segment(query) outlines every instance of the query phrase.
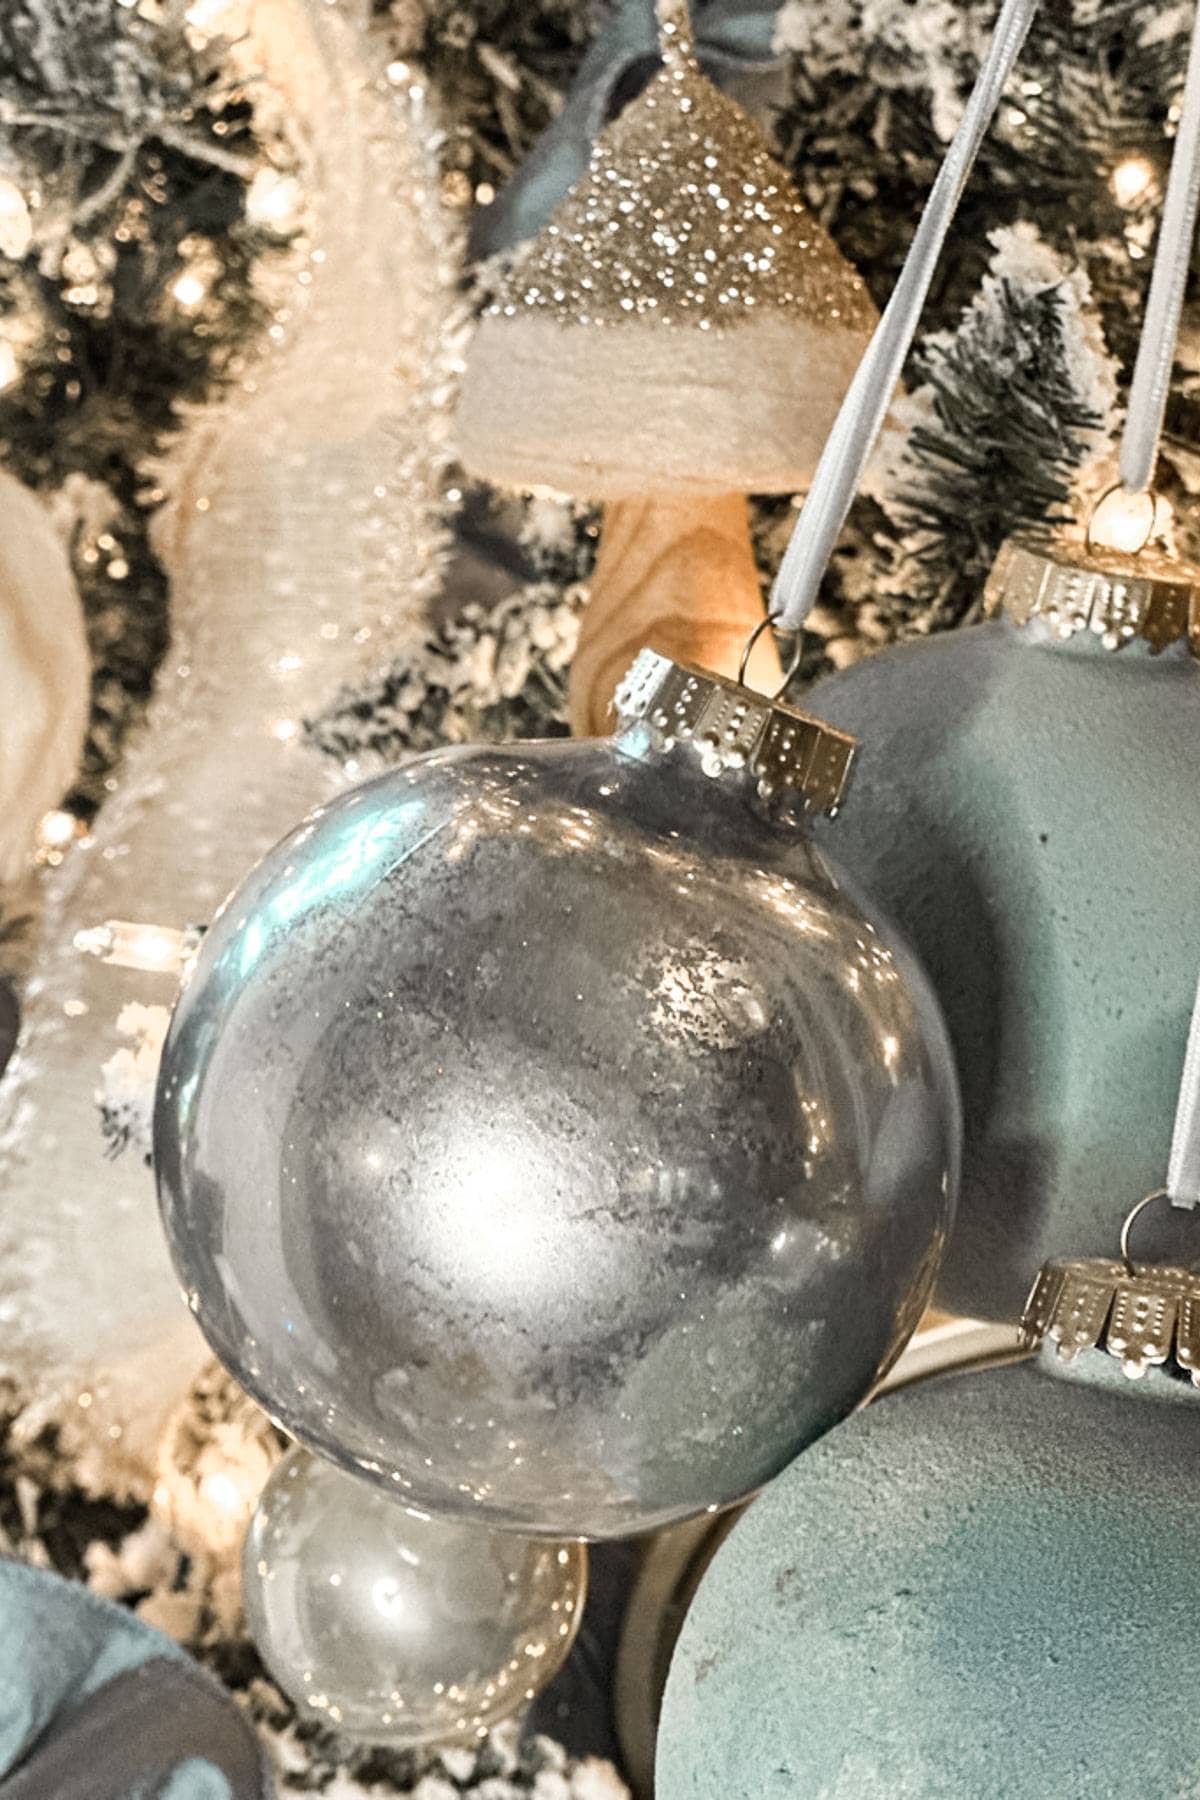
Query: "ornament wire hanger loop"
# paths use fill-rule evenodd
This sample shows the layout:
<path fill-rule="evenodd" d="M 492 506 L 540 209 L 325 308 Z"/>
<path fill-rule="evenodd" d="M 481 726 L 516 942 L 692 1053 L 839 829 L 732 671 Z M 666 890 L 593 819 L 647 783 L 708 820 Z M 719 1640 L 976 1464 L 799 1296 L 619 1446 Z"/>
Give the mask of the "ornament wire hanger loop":
<path fill-rule="evenodd" d="M 775 627 L 779 622 L 777 613 L 768 612 L 752 629 L 745 641 L 740 657 L 737 674 L 737 681 L 740 686 L 746 687 L 746 674 L 750 658 L 757 643 L 764 632 Z M 784 681 L 773 697 L 777 698 L 781 695 L 789 677 L 785 676 Z"/>
<path fill-rule="evenodd" d="M 789 661 L 773 697 L 777 701 L 783 698 L 789 686 L 799 669 L 803 653 L 803 640 L 799 626 L 795 631 L 795 644 Z"/>
<path fill-rule="evenodd" d="M 1125 1375 L 1140 1379 L 1149 1369 L 1170 1363 L 1200 1390 L 1200 1271 L 1177 1263 L 1134 1263 L 1129 1243 L 1133 1225 L 1154 1202 L 1166 1199 L 1175 1207 L 1194 1209 L 1200 1196 L 1200 988 L 1192 1015 L 1178 1099 L 1166 1186 L 1151 1191 L 1128 1211 L 1119 1234 L 1120 1262 L 1092 1257 L 1053 1259 L 1043 1266 L 1032 1288 L 1023 1314 L 1022 1329 L 1029 1348 L 1053 1342 L 1061 1359 L 1070 1362 L 1083 1351 L 1101 1349 L 1120 1360 Z"/>
<path fill-rule="evenodd" d="M 1120 1256 L 1127 1274 L 1132 1277 L 1138 1275 L 1138 1269 L 1131 1256 L 1129 1243 L 1132 1226 L 1144 1211 L 1152 1204 L 1160 1200 L 1170 1198 L 1167 1188 L 1160 1188 L 1152 1191 L 1134 1205 L 1126 1216 L 1121 1227 L 1119 1242 Z"/>
<path fill-rule="evenodd" d="M 766 630 L 781 628 L 782 622 L 777 611 L 770 611 L 753 627 L 744 644 L 740 657 L 736 679 L 740 686 L 747 687 L 746 674 L 750 658 L 759 639 Z M 788 688 L 800 665 L 803 646 L 797 631 L 797 642 L 780 681 L 769 697 L 773 704 L 783 700 Z"/>

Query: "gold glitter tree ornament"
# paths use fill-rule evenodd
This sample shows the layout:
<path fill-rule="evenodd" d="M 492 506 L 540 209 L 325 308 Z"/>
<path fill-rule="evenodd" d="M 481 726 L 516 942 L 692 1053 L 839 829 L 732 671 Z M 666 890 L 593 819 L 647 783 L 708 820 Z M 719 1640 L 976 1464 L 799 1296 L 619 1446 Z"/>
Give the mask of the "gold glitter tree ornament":
<path fill-rule="evenodd" d="M 467 467 L 487 479 L 523 487 L 545 486 L 609 502 L 593 585 L 572 675 L 572 724 L 578 733 L 607 730 L 615 684 L 642 644 L 727 675 L 735 673 L 743 643 L 763 612 L 743 496 L 804 489 L 876 320 L 863 284 L 810 213 L 750 118 L 703 77 L 693 51 L 686 5 L 659 0 L 662 68 L 642 93 L 598 136 L 587 172 L 539 235 L 518 252 L 481 322 L 468 361 L 459 414 L 460 447 Z M 747 674 L 752 685 L 773 686 L 780 676 L 774 645 L 762 634 Z"/>

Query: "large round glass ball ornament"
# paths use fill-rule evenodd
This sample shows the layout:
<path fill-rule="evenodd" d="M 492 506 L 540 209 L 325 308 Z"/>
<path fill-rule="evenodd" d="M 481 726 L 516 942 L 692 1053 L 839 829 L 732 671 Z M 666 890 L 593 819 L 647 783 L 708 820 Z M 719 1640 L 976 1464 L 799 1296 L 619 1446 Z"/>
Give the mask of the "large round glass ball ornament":
<path fill-rule="evenodd" d="M 623 725 L 615 740 L 449 750 L 425 756 L 321 809 L 262 863 L 208 932 L 166 1039 L 155 1119 L 155 1157 L 166 1229 L 191 1308 L 224 1364 L 296 1438 L 424 1510 L 558 1536 L 621 1536 L 726 1504 L 758 1486 L 857 1404 L 914 1328 L 930 1287 L 956 1187 L 958 1119 L 953 1069 L 935 1003 L 901 939 L 865 906 L 807 834 L 804 810 L 838 801 L 853 743 L 741 688 L 645 654 L 622 693 Z"/>
<path fill-rule="evenodd" d="M 852 805 L 826 841 L 900 923 L 933 981 L 954 1042 L 964 1105 L 963 1192 L 937 1288 L 941 1305 L 981 1319 L 1015 1318 L 1038 1266 L 1064 1242 L 1094 1252 L 1108 1242 L 1108 1195 L 1145 1192 L 1160 1182 L 1195 981 L 1195 914 L 1188 897 L 1200 889 L 1200 678 L 1195 661 L 1200 573 L 1172 560 L 1094 553 L 1066 542 L 1006 548 L 990 580 L 993 619 L 885 651 L 821 682 L 810 696 L 815 712 L 863 738 Z"/>
<path fill-rule="evenodd" d="M 1193 1693 L 1183 1672 L 1200 1602 L 1200 1562 L 1196 1554 L 1196 1471 L 1200 1463 L 1200 1397 L 1178 1369 L 1130 1382 L 1114 1358 L 1090 1353 L 1066 1369 L 1052 1349 L 1035 1360 L 1000 1369 L 940 1377 L 876 1402 L 796 1463 L 746 1510 L 704 1576 L 675 1651 L 658 1738 L 656 1800 L 697 1800 L 701 1796 L 829 1796 L 831 1800 L 1045 1799 L 1049 1796 L 1190 1795 L 1198 1791 Z"/>
<path fill-rule="evenodd" d="M 564 1662 L 580 1622 L 586 1579 L 586 1551 L 579 1544 L 525 1539 L 510 1532 L 416 1516 L 395 1498 L 295 1447 L 269 1478 L 247 1533 L 242 1564 L 242 1591 L 247 1624 L 263 1662 L 299 1710 L 352 1739 L 399 1747 L 483 1737 L 494 1724 L 532 1699 Z"/>

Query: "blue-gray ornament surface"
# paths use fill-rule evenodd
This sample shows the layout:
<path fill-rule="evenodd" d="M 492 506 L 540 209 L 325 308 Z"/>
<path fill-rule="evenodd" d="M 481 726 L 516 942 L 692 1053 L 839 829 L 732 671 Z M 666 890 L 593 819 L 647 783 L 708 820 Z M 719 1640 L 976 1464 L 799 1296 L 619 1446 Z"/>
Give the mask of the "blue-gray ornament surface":
<path fill-rule="evenodd" d="M 483 1738 L 491 1727 L 529 1701 L 563 1664 L 580 1623 L 586 1583 L 587 1553 L 581 1545 L 519 1538 L 514 1533 L 415 1516 L 392 1496 L 294 1447 L 267 1481 L 246 1537 L 242 1562 L 242 1592 L 248 1628 L 266 1666 L 303 1714 L 354 1740 L 398 1747 Z"/>
<path fill-rule="evenodd" d="M 1138 638 L 1113 654 L 1089 628 L 1061 640 L 1036 621 L 1021 629 L 1003 618 L 886 651 L 818 684 L 808 703 L 821 716 L 863 737 L 851 806 L 827 836 L 843 862 L 898 920 L 932 980 L 950 1030 L 962 1083 L 965 1128 L 962 1199 L 937 1288 L 942 1305 L 982 1319 L 1015 1318 L 1041 1262 L 1066 1246 L 1079 1255 L 1109 1251 L 1114 1194 L 1130 1202 L 1162 1182 L 1196 976 L 1200 879 L 1200 675 L 1183 641 L 1155 654 Z"/>
<path fill-rule="evenodd" d="M 891 926 L 867 913 L 802 823 L 767 815 L 749 767 L 716 766 L 698 740 L 666 742 L 638 718 L 615 740 L 434 752 L 320 810 L 262 863 L 213 924 L 177 1006 L 161 1064 L 154 1153 L 165 1228 L 192 1309 L 224 1365 L 298 1439 L 423 1509 L 561 1537 L 622 1535 L 726 1504 L 756 1488 L 855 1405 L 917 1324 L 951 1214 L 957 1174 L 958 1101 L 945 1033 L 923 978 Z"/>
<path fill-rule="evenodd" d="M 675 1652 L 658 1740 L 658 1800 L 1071 1800 L 1183 1799 L 1200 1791 L 1193 1697 L 1186 1670 L 1200 1599 L 1195 1490 L 1200 1457 L 1200 1401 L 1189 1386 L 1156 1374 L 1134 1387 L 1108 1356 L 1083 1358 L 1099 1385 L 1045 1373 L 1039 1363 L 939 1379 L 875 1403 L 806 1454 L 746 1510 L 707 1571 Z"/>

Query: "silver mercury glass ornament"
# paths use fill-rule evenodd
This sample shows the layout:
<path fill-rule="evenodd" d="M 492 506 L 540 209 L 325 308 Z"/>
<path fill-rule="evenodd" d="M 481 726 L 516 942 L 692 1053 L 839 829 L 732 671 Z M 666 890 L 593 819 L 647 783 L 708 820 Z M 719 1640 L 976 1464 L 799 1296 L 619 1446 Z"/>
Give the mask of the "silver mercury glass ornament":
<path fill-rule="evenodd" d="M 397 1747 L 482 1738 L 493 1725 L 528 1702 L 563 1664 L 576 1634 L 583 1606 L 587 1552 L 581 1545 L 522 1539 L 511 1533 L 417 1517 L 392 1497 L 294 1447 L 271 1475 L 247 1532 L 242 1565 L 242 1590 L 248 1627 L 264 1663 L 301 1712 L 351 1739 Z"/>
<path fill-rule="evenodd" d="M 424 755 L 320 809 L 260 864 L 209 930 L 178 1003 L 161 1062 L 154 1155 L 166 1234 L 192 1310 L 225 1366 L 299 1440 L 425 1511 L 560 1537 L 611 1537 L 653 1528 L 745 1497 L 857 1405 L 918 1322 L 951 1218 L 958 1169 L 959 1113 L 948 1041 L 928 986 L 897 933 L 865 906 L 805 826 L 811 812 L 837 810 L 855 746 L 848 736 L 727 681 L 643 651 L 618 695 L 619 729 L 611 740 L 450 749 Z"/>

